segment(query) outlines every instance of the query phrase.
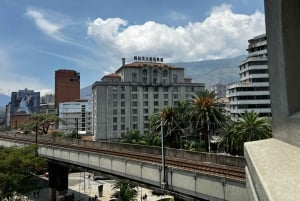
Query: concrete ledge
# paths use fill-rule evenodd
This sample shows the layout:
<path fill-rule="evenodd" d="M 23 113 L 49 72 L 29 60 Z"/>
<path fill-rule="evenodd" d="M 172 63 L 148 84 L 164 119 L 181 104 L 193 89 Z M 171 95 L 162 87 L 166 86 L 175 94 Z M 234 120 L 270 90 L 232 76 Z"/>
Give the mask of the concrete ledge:
<path fill-rule="evenodd" d="M 256 197 L 260 200 L 269 201 L 289 201 L 300 200 L 299 188 L 300 182 L 300 149 L 294 146 L 275 139 L 267 139 L 269 140 L 264 140 L 245 143 L 245 157 L 247 164 L 247 190 L 251 198 Z"/>

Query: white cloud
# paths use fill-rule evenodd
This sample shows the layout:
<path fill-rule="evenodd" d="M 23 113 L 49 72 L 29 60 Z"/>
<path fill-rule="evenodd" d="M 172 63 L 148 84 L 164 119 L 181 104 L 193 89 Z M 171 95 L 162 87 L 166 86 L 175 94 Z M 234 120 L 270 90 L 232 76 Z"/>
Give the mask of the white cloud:
<path fill-rule="evenodd" d="M 38 29 L 47 35 L 53 38 L 62 42 L 67 42 L 68 40 L 69 39 L 60 32 L 64 25 L 63 23 L 53 22 L 55 21 L 59 21 L 54 19 L 51 20 L 50 17 L 45 11 L 32 8 L 28 8 L 25 14 L 27 16 L 33 19 Z M 63 17 L 60 21 L 62 22 L 63 21 L 64 23 Z"/>
<path fill-rule="evenodd" d="M 44 86 L 38 78 L 35 78 L 27 76 L 17 74 L 8 72 L 6 72 L 0 75 L 0 93 L 2 93 L 10 96 L 11 94 L 11 92 L 16 91 L 27 88 L 27 89 L 34 90 L 37 92 L 41 92 L 41 95 L 45 95 L 43 94 L 47 92 L 52 93 L 53 93 L 51 89 L 46 89 L 48 88 Z"/>
<path fill-rule="evenodd" d="M 246 54 L 247 40 L 252 37 L 265 32 L 264 15 L 258 11 L 251 15 L 239 14 L 233 13 L 230 5 L 225 4 L 213 8 L 207 18 L 201 22 L 191 22 L 184 26 L 172 27 L 151 21 L 146 22 L 140 25 L 128 25 L 125 20 L 118 18 L 112 18 L 104 19 L 98 18 L 88 24 L 88 29 L 87 33 L 89 37 L 95 39 L 103 51 L 122 57 L 132 57 L 133 55 L 160 56 L 164 57 L 168 62 L 177 61 L 199 60 L 217 58 L 223 58 L 236 56 L 242 54 Z"/>

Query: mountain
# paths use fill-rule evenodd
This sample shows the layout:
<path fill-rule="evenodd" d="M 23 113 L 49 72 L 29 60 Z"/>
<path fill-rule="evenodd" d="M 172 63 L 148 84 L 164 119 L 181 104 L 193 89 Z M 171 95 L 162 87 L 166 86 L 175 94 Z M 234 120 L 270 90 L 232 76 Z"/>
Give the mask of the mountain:
<path fill-rule="evenodd" d="M 10 96 L 4 95 L 5 94 L 0 94 L 0 107 L 5 107 L 5 105 L 7 105 L 11 100 Z"/>
<path fill-rule="evenodd" d="M 217 83 L 228 84 L 239 81 L 239 69 L 238 67 L 241 62 L 246 59 L 246 55 L 242 55 L 234 58 L 225 59 L 209 60 L 198 61 L 194 62 L 184 62 L 172 63 L 172 65 L 185 68 L 185 76 L 192 78 L 193 82 L 205 83 L 206 88 L 210 88 Z"/>
<path fill-rule="evenodd" d="M 191 62 L 185 62 L 169 63 L 172 65 L 179 67 L 183 67 L 185 70 L 185 77 L 193 78 L 192 79 L 193 82 L 197 82 L 204 83 L 206 87 L 210 89 L 217 83 L 228 84 L 239 81 L 239 69 L 238 67 L 241 62 L 246 59 L 246 55 L 242 55 L 234 58 L 223 59 L 211 60 L 207 60 Z M 81 89 L 80 93 L 82 99 L 91 99 L 92 95 L 92 85 L 86 87 Z"/>
<path fill-rule="evenodd" d="M 80 98 L 83 99 L 91 99 L 92 95 L 92 85 L 85 87 L 80 89 Z"/>

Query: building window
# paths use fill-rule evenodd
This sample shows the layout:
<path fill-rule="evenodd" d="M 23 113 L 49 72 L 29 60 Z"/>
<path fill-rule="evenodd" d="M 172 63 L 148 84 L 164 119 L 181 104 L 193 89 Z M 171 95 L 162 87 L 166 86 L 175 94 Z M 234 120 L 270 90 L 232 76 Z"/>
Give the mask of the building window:
<path fill-rule="evenodd" d="M 125 123 L 125 117 L 121 117 L 121 123 Z"/>
<path fill-rule="evenodd" d="M 137 114 L 137 109 L 132 109 L 132 114 Z"/>
<path fill-rule="evenodd" d="M 125 109 L 121 109 L 121 114 L 124 115 L 125 113 Z"/>
<path fill-rule="evenodd" d="M 149 117 L 148 116 L 144 116 L 144 121 L 148 121 L 149 119 L 148 120 Z"/>
<path fill-rule="evenodd" d="M 173 94 L 173 98 L 176 99 L 178 99 L 178 94 Z"/>
<path fill-rule="evenodd" d="M 133 129 L 137 129 L 137 127 L 138 129 L 137 124 L 133 124 Z"/>
<path fill-rule="evenodd" d="M 146 114 L 148 113 L 148 109 L 146 108 L 142 111 Z"/>
<path fill-rule="evenodd" d="M 164 94 L 164 99 L 168 99 L 168 94 Z"/>
<path fill-rule="evenodd" d="M 156 99 L 158 99 L 159 95 L 158 97 L 158 94 L 153 94 L 153 98 Z"/>
<path fill-rule="evenodd" d="M 123 100 L 121 103 L 121 107 L 125 107 L 125 102 Z"/>
<path fill-rule="evenodd" d="M 113 131 L 117 131 L 117 125 L 113 125 Z"/>
<path fill-rule="evenodd" d="M 137 73 L 132 73 L 132 82 L 137 82 Z"/>
<path fill-rule="evenodd" d="M 158 92 L 158 87 L 154 87 L 153 90 L 154 92 Z"/>
<path fill-rule="evenodd" d="M 173 83 L 177 83 L 178 82 L 177 78 L 177 74 L 174 74 L 173 77 Z"/>
<path fill-rule="evenodd" d="M 159 104 L 159 102 L 158 101 L 154 101 L 154 106 L 158 106 Z"/>
<path fill-rule="evenodd" d="M 168 87 L 164 87 L 163 90 L 164 92 L 168 92 Z"/>
<path fill-rule="evenodd" d="M 149 123 L 145 123 L 144 126 L 144 128 L 149 128 Z"/>
<path fill-rule="evenodd" d="M 125 94 L 121 94 L 121 99 L 125 99 Z"/>
<path fill-rule="evenodd" d="M 125 86 L 121 86 L 121 91 L 125 91 Z"/>
<path fill-rule="evenodd" d="M 113 123 L 117 123 L 117 117 L 113 117 Z"/>
<path fill-rule="evenodd" d="M 143 69 L 142 72 L 142 77 L 143 75 L 142 79 L 143 83 L 147 83 L 147 75 L 148 77 L 147 73 L 148 74 L 146 69 Z"/>
<path fill-rule="evenodd" d="M 137 99 L 137 94 L 132 94 L 132 99 Z"/>
<path fill-rule="evenodd" d="M 144 101 L 143 104 L 143 106 L 148 106 L 148 101 Z"/>
<path fill-rule="evenodd" d="M 137 91 L 137 86 L 132 86 L 132 91 Z"/>
<path fill-rule="evenodd" d="M 153 82 L 154 84 L 158 83 L 157 76 L 158 72 L 155 68 L 155 70 L 153 70 Z"/>
<path fill-rule="evenodd" d="M 169 71 L 165 70 L 163 72 L 163 77 L 167 77 L 168 72 Z"/>
<path fill-rule="evenodd" d="M 113 107 L 117 107 L 117 102 L 115 100 L 113 103 Z"/>
<path fill-rule="evenodd" d="M 133 101 L 132 104 L 133 107 L 137 107 L 137 101 Z"/>
<path fill-rule="evenodd" d="M 125 130 L 125 125 L 122 124 L 121 126 L 121 130 Z"/>
<path fill-rule="evenodd" d="M 117 99 L 117 94 L 113 94 L 113 99 Z"/>
<path fill-rule="evenodd" d="M 178 106 L 179 104 L 179 102 L 178 101 L 174 101 L 174 106 Z"/>
<path fill-rule="evenodd" d="M 173 87 L 173 92 L 178 92 L 178 87 Z"/>
<path fill-rule="evenodd" d="M 148 92 L 148 87 L 144 86 L 143 89 L 144 92 Z"/>
<path fill-rule="evenodd" d="M 113 115 L 117 115 L 117 109 L 113 109 Z"/>
<path fill-rule="evenodd" d="M 148 99 L 148 94 L 144 94 L 143 97 L 144 99 Z"/>
<path fill-rule="evenodd" d="M 137 116 L 133 116 L 133 122 L 137 122 L 138 121 L 138 117 Z"/>
<path fill-rule="evenodd" d="M 168 101 L 164 101 L 164 106 L 168 106 Z"/>

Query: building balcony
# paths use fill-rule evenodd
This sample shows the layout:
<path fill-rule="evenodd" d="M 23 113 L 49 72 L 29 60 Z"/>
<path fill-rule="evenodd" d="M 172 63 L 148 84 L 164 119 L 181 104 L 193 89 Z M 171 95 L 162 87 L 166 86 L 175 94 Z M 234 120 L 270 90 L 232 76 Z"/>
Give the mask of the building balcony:
<path fill-rule="evenodd" d="M 246 96 L 250 96 L 265 95 L 270 95 L 270 92 L 268 91 L 240 91 L 238 92 L 229 92 L 227 93 L 227 97 L 231 97 Z"/>
<path fill-rule="evenodd" d="M 251 70 L 261 70 L 268 69 L 268 65 L 253 65 L 249 66 L 247 68 L 241 69 L 239 74 L 241 74 L 245 72 L 247 72 Z"/>
<path fill-rule="evenodd" d="M 252 109 L 231 109 L 228 111 L 232 114 L 241 114 L 246 112 L 246 111 L 250 112 L 252 111 L 258 113 L 271 113 L 271 108 L 252 108 L 254 109 L 250 108 Z"/>
<path fill-rule="evenodd" d="M 269 83 L 267 82 L 255 82 L 257 83 L 250 82 L 246 83 L 240 82 L 236 83 L 234 83 L 228 86 L 228 90 L 240 87 L 269 87 Z"/>
<path fill-rule="evenodd" d="M 259 100 L 255 99 L 256 100 L 244 100 L 230 101 L 230 103 L 228 104 L 233 105 L 253 105 L 266 104 L 270 104 L 270 99 L 263 99 Z"/>

